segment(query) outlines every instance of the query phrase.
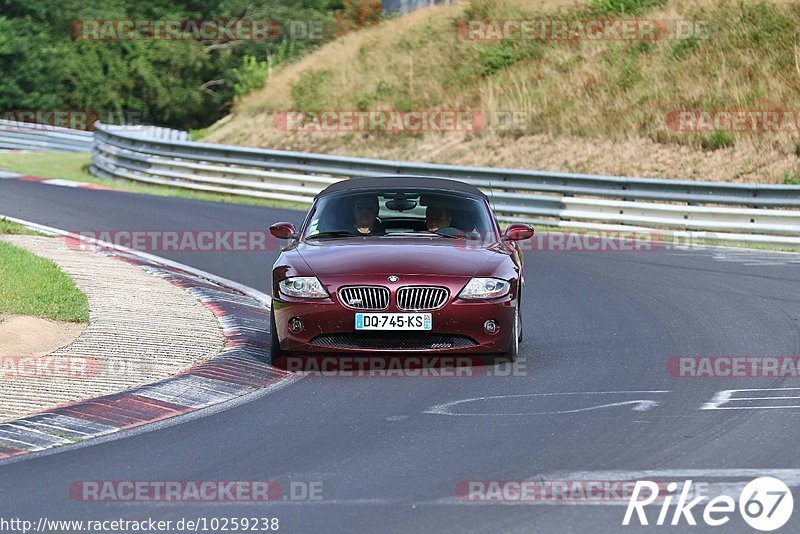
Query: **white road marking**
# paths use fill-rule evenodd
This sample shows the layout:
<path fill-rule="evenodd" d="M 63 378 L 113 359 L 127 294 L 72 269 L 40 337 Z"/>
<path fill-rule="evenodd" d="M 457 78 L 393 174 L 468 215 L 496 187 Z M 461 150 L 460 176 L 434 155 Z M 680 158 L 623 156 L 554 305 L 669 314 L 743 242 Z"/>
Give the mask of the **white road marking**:
<path fill-rule="evenodd" d="M 800 256 L 797 252 L 778 251 L 729 247 L 708 246 L 698 245 L 690 249 L 694 252 L 686 252 L 676 251 L 670 252 L 670 255 L 677 256 L 697 256 L 698 251 L 709 253 L 706 255 L 716 261 L 737 263 L 747 266 L 779 266 L 800 263 Z"/>
<path fill-rule="evenodd" d="M 653 391 L 622 391 L 588 392 L 542 393 L 504 395 L 469 398 L 436 405 L 424 411 L 422 413 L 437 415 L 460 416 L 524 416 L 570 414 L 621 406 L 632 405 L 632 411 L 647 411 L 660 405 L 657 401 L 650 399 L 635 399 L 624 401 L 614 402 L 573 409 L 551 411 L 508 413 L 453 413 L 452 408 L 463 404 L 482 401 L 502 399 L 548 397 L 561 396 L 594 395 L 643 394 L 654 394 L 671 393 L 666 390 L 657 390 Z"/>
<path fill-rule="evenodd" d="M 24 421 L 23 426 L 30 428 L 37 428 L 52 429 L 56 431 L 48 433 L 63 435 L 67 437 L 71 435 L 75 437 L 100 435 L 116 431 L 116 427 L 100 423 L 49 412 L 42 412 Z"/>
<path fill-rule="evenodd" d="M 771 476 L 782 479 L 789 486 L 800 486 L 800 468 L 711 468 L 707 469 L 695 468 L 678 469 L 672 469 L 614 470 L 586 471 L 572 471 L 556 472 L 536 477 L 536 479 L 551 480 L 620 480 L 624 481 L 637 480 L 684 479 L 700 480 L 725 478 L 746 481 L 763 476 Z"/>
<path fill-rule="evenodd" d="M 86 184 L 79 182 L 61 179 L 47 179 L 49 180 L 44 180 L 40 183 L 65 187 L 79 188 Z"/>
<path fill-rule="evenodd" d="M 721 495 L 738 496 L 747 483 L 756 478 L 767 476 L 778 478 L 791 487 L 800 487 L 800 469 L 792 468 L 769 468 L 689 469 L 610 470 L 588 471 L 566 471 L 549 473 L 526 478 L 525 481 L 546 483 L 551 481 L 580 483 L 585 482 L 630 482 L 640 480 L 647 480 L 665 484 L 668 480 L 683 483 L 687 480 L 692 480 L 698 496 L 703 495 L 709 498 Z M 472 501 L 461 498 L 455 495 L 420 503 L 430 505 L 473 505 L 494 506 L 500 505 L 533 506 L 541 505 L 554 506 L 628 506 L 628 498 L 618 499 L 544 499 L 540 500 Z M 674 501 L 670 506 L 676 506 Z"/>
<path fill-rule="evenodd" d="M 741 389 L 723 390 L 716 393 L 710 401 L 701 406 L 700 410 L 735 410 L 758 409 L 800 409 L 800 405 L 784 405 L 778 406 L 772 405 L 750 406 L 741 406 L 739 405 L 725 406 L 727 404 L 744 401 L 748 402 L 757 401 L 792 400 L 796 400 L 800 397 L 792 395 L 784 396 L 779 395 L 762 397 L 736 397 L 735 393 L 772 392 L 800 392 L 800 388 L 755 388 L 751 389 Z"/>
<path fill-rule="evenodd" d="M 72 440 L 59 436 L 45 433 L 36 429 L 13 424 L 13 422 L 0 424 L 0 441 L 20 444 L 24 450 L 31 451 L 36 451 L 46 449 L 58 445 L 72 444 Z"/>
<path fill-rule="evenodd" d="M 236 384 L 194 375 L 183 375 L 152 385 L 146 385 L 135 391 L 136 395 L 170 403 L 176 405 L 198 409 L 219 403 L 222 400 L 242 396 L 251 391 L 250 387 L 242 386 Z"/>

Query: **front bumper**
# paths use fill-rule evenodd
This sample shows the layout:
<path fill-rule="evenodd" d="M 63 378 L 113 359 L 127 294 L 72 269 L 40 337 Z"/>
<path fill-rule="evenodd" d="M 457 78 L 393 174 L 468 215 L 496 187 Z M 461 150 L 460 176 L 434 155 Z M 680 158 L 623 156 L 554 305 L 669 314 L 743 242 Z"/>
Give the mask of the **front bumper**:
<path fill-rule="evenodd" d="M 432 331 L 355 331 L 355 311 L 338 302 L 336 289 L 328 288 L 332 298 L 315 301 L 293 299 L 281 295 L 272 301 L 281 350 L 291 353 L 423 353 L 498 354 L 507 351 L 510 343 L 517 302 L 515 296 L 517 289 L 515 283 L 509 295 L 492 301 L 465 301 L 454 297 L 464 284 L 458 281 L 450 290 L 450 297 L 442 308 L 424 312 L 432 315 Z M 393 289 L 389 307 L 383 310 L 362 310 L 366 312 L 389 313 L 407 313 L 396 307 Z M 304 324 L 301 332 L 292 332 L 289 327 L 290 321 L 298 317 Z M 491 318 L 499 327 L 495 333 L 489 333 L 484 330 L 484 323 Z"/>

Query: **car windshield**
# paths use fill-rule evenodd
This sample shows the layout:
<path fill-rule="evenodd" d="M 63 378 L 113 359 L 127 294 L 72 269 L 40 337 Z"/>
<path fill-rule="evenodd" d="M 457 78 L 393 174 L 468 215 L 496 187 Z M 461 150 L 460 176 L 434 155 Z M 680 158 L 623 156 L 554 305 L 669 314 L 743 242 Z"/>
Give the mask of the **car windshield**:
<path fill-rule="evenodd" d="M 391 189 L 370 191 L 349 191 L 330 195 L 319 199 L 315 205 L 304 231 L 304 237 L 308 239 L 321 239 L 353 236 L 426 235 L 447 238 L 496 239 L 496 226 L 485 202 L 479 198 L 434 190 L 430 191 Z"/>

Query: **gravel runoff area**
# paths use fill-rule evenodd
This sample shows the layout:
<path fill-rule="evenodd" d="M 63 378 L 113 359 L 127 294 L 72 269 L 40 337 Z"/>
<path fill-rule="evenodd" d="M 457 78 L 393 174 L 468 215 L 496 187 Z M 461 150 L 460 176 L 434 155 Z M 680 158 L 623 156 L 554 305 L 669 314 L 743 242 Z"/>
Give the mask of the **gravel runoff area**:
<path fill-rule="evenodd" d="M 166 378 L 219 353 L 224 346 L 224 337 L 219 323 L 212 313 L 185 290 L 134 265 L 68 244 L 64 239 L 25 235 L 5 235 L 0 238 L 55 262 L 87 296 L 90 309 L 90 324 L 73 343 L 55 351 L 47 357 L 25 362 L 14 360 L 14 355 L 0 354 L 16 368 L 4 368 L 0 380 L 0 422 L 75 401 L 109 394 Z"/>

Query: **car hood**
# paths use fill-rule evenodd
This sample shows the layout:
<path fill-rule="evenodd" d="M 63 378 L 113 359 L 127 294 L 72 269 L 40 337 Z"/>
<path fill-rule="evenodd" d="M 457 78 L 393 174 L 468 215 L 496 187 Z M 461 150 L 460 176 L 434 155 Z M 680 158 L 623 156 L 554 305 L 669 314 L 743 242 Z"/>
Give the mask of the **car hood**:
<path fill-rule="evenodd" d="M 503 254 L 499 254 L 496 248 L 470 245 L 464 240 L 454 240 L 443 238 L 368 237 L 323 240 L 299 243 L 295 249 L 317 276 L 359 274 L 433 275 L 467 277 L 474 276 L 491 258 L 502 259 Z"/>

